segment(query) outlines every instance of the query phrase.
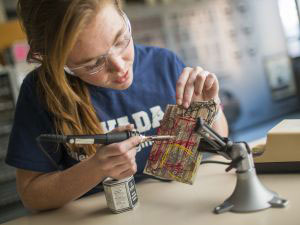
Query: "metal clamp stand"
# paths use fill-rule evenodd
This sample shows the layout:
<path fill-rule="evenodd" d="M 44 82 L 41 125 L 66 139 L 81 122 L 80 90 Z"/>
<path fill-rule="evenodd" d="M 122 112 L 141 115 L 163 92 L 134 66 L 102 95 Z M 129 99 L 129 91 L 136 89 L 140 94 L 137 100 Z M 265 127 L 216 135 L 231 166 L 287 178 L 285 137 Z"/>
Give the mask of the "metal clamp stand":
<path fill-rule="evenodd" d="M 208 152 L 221 155 L 228 159 L 232 160 L 230 166 L 225 170 L 228 171 L 236 167 L 237 180 L 235 188 L 231 196 L 220 205 L 215 208 L 214 212 L 218 214 L 229 211 L 236 212 L 251 212 L 274 207 L 281 208 L 287 205 L 288 201 L 279 197 L 278 194 L 267 189 L 259 180 L 256 174 L 252 153 L 246 142 L 233 142 L 226 138 L 222 137 L 209 127 L 205 123 L 200 117 L 194 130 L 203 137 L 199 145 L 199 150 L 203 152 Z"/>

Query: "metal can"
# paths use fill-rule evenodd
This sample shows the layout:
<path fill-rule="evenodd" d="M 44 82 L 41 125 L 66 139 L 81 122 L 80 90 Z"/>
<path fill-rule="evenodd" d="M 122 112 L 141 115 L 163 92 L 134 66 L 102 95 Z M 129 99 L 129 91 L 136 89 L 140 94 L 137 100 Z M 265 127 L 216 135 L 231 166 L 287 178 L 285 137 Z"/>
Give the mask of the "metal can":
<path fill-rule="evenodd" d="M 111 178 L 107 178 L 103 181 L 103 185 L 106 199 L 108 207 L 112 212 L 116 213 L 120 213 L 125 211 L 132 210 L 136 205 L 138 201 L 138 198 L 135 185 L 134 177 L 132 176 L 121 180 L 116 180 Z"/>

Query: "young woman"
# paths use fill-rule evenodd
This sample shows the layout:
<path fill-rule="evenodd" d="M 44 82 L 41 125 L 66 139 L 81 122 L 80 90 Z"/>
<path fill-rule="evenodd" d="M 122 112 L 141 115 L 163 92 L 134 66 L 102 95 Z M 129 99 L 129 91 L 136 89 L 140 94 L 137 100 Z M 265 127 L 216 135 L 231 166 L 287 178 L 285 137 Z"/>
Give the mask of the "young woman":
<path fill-rule="evenodd" d="M 142 151 L 136 153 L 136 147 L 142 140 L 137 136 L 122 142 L 104 146 L 88 145 L 79 147 L 75 145 L 66 145 L 59 149 L 52 145 L 45 146 L 51 157 L 62 170 L 56 168 L 37 145 L 36 138 L 41 134 L 53 133 L 60 134 L 93 134 L 130 129 L 134 128 L 149 135 L 155 133 L 167 104 L 176 104 L 188 107 L 192 101 L 218 99 L 219 84 L 215 75 L 206 71 L 199 67 L 193 68 L 186 67 L 176 55 L 165 49 L 135 45 L 132 40 L 130 22 L 120 7 L 118 0 L 19 0 L 18 5 L 19 15 L 26 33 L 30 47 L 28 60 L 38 62 L 42 65 L 29 74 L 23 82 L 20 92 L 15 115 L 14 125 L 11 134 L 6 162 L 17 168 L 17 188 L 24 205 L 31 210 L 42 210 L 60 207 L 69 202 L 85 194 L 97 191 L 94 187 L 107 177 L 122 179 L 143 171 L 151 146 L 143 145 Z M 212 126 L 222 135 L 227 136 L 227 122 L 221 110 L 220 114 Z"/>

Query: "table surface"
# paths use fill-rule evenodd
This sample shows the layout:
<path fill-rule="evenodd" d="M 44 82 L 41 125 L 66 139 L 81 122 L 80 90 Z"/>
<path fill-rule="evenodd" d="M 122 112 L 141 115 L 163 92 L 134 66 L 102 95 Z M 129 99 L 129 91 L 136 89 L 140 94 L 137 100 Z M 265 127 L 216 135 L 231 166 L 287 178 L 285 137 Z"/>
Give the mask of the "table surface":
<path fill-rule="evenodd" d="M 251 225 L 277 224 L 300 225 L 300 213 L 300 174 L 266 174 L 258 176 L 261 182 L 269 189 L 278 193 L 280 197 L 288 199 L 290 203 L 284 208 L 271 208 L 257 212 L 247 213 L 238 213 L 228 212 L 221 214 L 214 214 L 213 209 L 220 204 L 230 196 L 234 189 L 236 180 L 236 176 L 234 171 L 227 173 L 224 171 L 226 166 L 218 164 L 204 164 L 200 166 L 195 183 L 191 185 L 175 182 L 163 182 L 152 179 L 145 180 L 137 184 L 137 189 L 139 200 L 138 204 L 134 210 L 118 214 L 111 213 L 107 207 L 104 193 L 100 193 L 81 199 L 74 201 L 59 209 L 28 216 L 4 223 L 8 225 L 21 225 L 25 224 L 36 225 L 70 224 L 75 225 L 80 224 L 91 225 L 95 224 L 99 225 L 103 224 L 107 225 L 130 224 L 130 225 L 167 224 L 178 225 L 187 224 L 191 225 L 196 224 L 228 224 L 232 225 L 236 224 Z M 224 159 L 218 156 L 213 159 L 222 160 Z"/>

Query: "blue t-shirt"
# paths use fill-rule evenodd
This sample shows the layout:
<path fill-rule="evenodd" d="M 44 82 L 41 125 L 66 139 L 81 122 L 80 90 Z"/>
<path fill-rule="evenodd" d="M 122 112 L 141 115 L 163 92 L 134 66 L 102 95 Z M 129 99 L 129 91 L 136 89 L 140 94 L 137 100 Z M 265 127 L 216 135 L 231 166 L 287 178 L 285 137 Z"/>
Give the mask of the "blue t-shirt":
<path fill-rule="evenodd" d="M 176 82 L 184 67 L 185 67 L 181 60 L 173 53 L 165 49 L 156 47 L 147 47 L 139 45 L 134 46 L 135 55 L 133 69 L 133 83 L 127 90 L 116 90 L 88 85 L 93 105 L 100 120 L 103 128 L 107 132 L 116 127 L 132 123 L 138 131 L 145 133 L 146 135 L 155 134 L 162 118 L 167 104 L 174 104 L 176 100 Z M 23 169 L 47 173 L 57 170 L 46 155 L 42 152 L 35 139 L 41 134 L 53 133 L 54 129 L 53 121 L 50 113 L 46 111 L 37 94 L 37 72 L 33 70 L 24 80 L 21 87 L 17 103 L 15 117 L 8 148 L 6 163 L 12 166 Z M 55 144 L 43 144 L 43 145 L 51 157 L 61 168 L 66 169 L 79 162 L 78 160 L 83 159 L 84 155 L 73 154 L 62 146 L 59 150 Z M 137 168 L 137 173 L 141 174 L 143 170 L 151 148 L 151 143 L 144 143 L 140 152 L 136 154 Z"/>

